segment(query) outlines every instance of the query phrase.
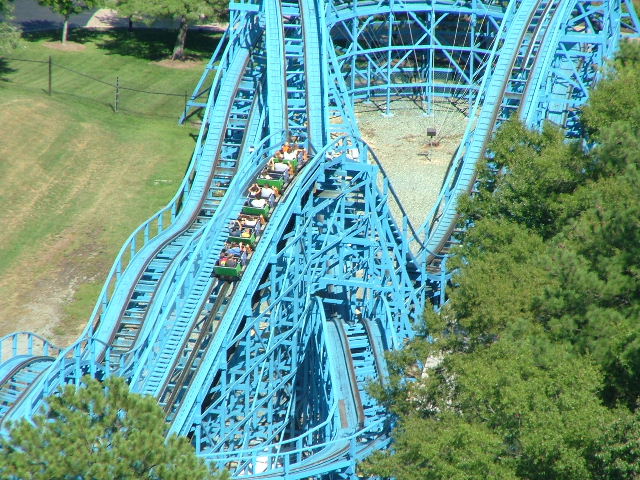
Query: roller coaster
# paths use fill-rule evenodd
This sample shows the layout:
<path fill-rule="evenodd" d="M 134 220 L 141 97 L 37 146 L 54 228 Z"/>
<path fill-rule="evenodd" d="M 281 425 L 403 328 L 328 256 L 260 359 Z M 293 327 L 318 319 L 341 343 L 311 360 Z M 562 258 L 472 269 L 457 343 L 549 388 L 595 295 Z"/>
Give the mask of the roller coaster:
<path fill-rule="evenodd" d="M 0 338 L 0 422 L 31 417 L 61 384 L 80 384 L 82 376 L 125 376 L 134 392 L 155 396 L 166 413 L 171 433 L 189 436 L 199 456 L 240 478 L 356 477 L 356 463 L 374 451 L 388 446 L 393 419 L 368 393 L 367 382 L 387 382 L 388 374 L 384 352 L 399 349 L 416 334 L 415 321 L 430 302 L 437 307 L 446 301 L 447 255 L 456 241 L 456 209 L 459 196 L 473 191 L 476 165 L 487 154 L 487 142 L 500 124 L 514 115 L 535 130 L 550 122 L 563 128 L 569 138 L 580 135 L 578 113 L 623 37 L 638 37 L 640 24 L 630 0 L 257 0 L 230 2 L 230 24 L 196 86 L 183 119 L 197 115 L 202 121 L 191 163 L 173 200 L 129 235 L 116 258 L 85 330 L 75 343 L 61 350 L 34 333 L 20 332 Z M 428 114 L 447 101 L 465 113 L 467 126 L 451 162 L 436 203 L 421 225 L 412 225 L 376 154 L 361 138 L 354 105 L 372 100 L 383 102 L 385 114 L 393 114 L 394 101 L 404 98 L 420 104 Z M 307 154 L 267 212 L 248 211 L 248 192 L 266 170 L 269 162 L 295 143 Z M 219 261 L 239 217 L 267 213 L 265 222 L 236 275 L 225 275 Z"/>

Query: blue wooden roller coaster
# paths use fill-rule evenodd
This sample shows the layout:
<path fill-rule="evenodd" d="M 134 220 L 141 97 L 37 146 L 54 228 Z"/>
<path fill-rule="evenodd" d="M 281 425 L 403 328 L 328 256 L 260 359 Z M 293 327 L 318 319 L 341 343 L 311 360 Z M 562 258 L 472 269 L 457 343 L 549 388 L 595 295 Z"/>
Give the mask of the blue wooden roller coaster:
<path fill-rule="evenodd" d="M 79 384 L 83 375 L 126 377 L 132 391 L 155 396 L 166 413 L 171 432 L 189 436 L 200 456 L 240 478 L 354 477 L 356 462 L 388 444 L 392 420 L 367 392 L 367 381 L 385 382 L 388 375 L 384 352 L 401 348 L 414 334 L 414 321 L 431 301 L 436 306 L 446 300 L 446 256 L 454 242 L 458 196 L 473 189 L 476 163 L 485 155 L 488 141 L 500 123 L 516 115 L 530 128 L 540 129 L 546 120 L 562 127 L 568 137 L 579 135 L 578 111 L 623 38 L 640 34 L 640 22 L 629 0 L 251 0 L 230 2 L 230 25 L 199 80 L 184 116 L 201 115 L 202 125 L 190 165 L 173 200 L 132 233 L 117 255 L 83 335 L 64 350 L 33 333 L 19 332 L 0 339 L 0 422 L 34 415 L 46 397 L 63 384 Z M 467 123 L 432 212 L 424 211 L 422 225 L 412 225 L 375 153 L 361 138 L 354 111 L 356 103 L 378 98 L 390 114 L 396 99 L 417 99 L 428 113 L 443 100 L 462 104 Z"/>

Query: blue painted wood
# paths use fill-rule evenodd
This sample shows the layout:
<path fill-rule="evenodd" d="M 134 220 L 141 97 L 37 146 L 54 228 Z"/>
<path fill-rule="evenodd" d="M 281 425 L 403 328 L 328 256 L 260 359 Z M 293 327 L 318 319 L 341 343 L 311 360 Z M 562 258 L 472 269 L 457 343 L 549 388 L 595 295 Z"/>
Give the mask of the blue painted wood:
<path fill-rule="evenodd" d="M 597 76 L 580 73 L 575 64 L 586 61 L 582 46 L 592 46 L 592 64 L 600 64 L 616 49 L 621 21 L 632 22 L 632 15 L 621 13 L 620 0 L 592 4 L 581 0 L 514 0 L 506 4 L 490 2 L 428 4 L 419 0 L 369 1 L 268 0 L 233 4 L 225 45 L 214 54 L 194 92 L 190 107 L 205 105 L 201 132 L 185 179 L 171 203 L 134 232 L 118 254 L 85 333 L 60 354 L 46 343 L 34 349 L 35 335 L 0 338 L 0 414 L 11 420 L 35 414 L 46 395 L 64 383 L 79 384 L 82 375 L 127 377 L 132 390 L 156 396 L 166 411 L 171 433 L 190 434 L 200 456 L 242 478 L 294 478 L 354 476 L 356 462 L 389 443 L 387 414 L 366 392 L 367 379 L 387 378 L 384 350 L 398 349 L 416 333 L 412 322 L 422 314 L 428 296 L 442 295 L 447 273 L 426 271 L 428 259 L 440 259 L 451 244 L 458 195 L 472 187 L 476 167 L 496 126 L 518 110 L 531 126 L 547 118 L 572 126 L 571 108 L 583 101 Z M 444 184 L 437 210 L 422 230 L 414 231 L 381 165 L 359 136 L 353 101 L 374 95 L 414 95 L 419 90 L 427 103 L 437 96 L 465 95 L 474 105 L 465 137 Z M 229 222 L 242 211 L 247 189 L 289 135 L 309 143 L 311 155 L 277 202 L 242 277 L 232 284 L 212 277 L 213 266 L 229 234 Z M 437 48 L 451 65 L 419 65 L 419 83 L 400 79 L 416 69 L 402 62 Z M 446 17 L 469 20 L 469 45 L 452 42 L 439 30 Z M 574 15 L 578 4 L 587 15 L 604 19 L 602 32 L 581 31 Z M 388 42 L 389 22 L 404 18 L 396 37 L 416 34 L 412 44 L 404 47 Z M 363 43 L 367 28 L 387 40 L 370 49 Z M 467 51 L 476 56 L 472 67 L 460 60 Z"/>

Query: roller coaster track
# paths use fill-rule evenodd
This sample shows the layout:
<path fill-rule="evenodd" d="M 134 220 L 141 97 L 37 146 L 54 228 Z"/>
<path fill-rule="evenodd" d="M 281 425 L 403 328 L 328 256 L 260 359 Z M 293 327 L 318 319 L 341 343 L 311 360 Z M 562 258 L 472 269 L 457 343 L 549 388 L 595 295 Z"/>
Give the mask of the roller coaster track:
<path fill-rule="evenodd" d="M 496 44 L 500 49 L 500 54 L 486 87 L 486 94 L 477 97 L 476 107 L 482 101 L 480 111 L 477 115 L 475 106 L 471 114 L 472 119 L 445 179 L 438 201 L 426 223 L 427 251 L 439 254 L 427 253 L 427 263 L 435 270 L 439 269 L 439 262 L 455 240 L 453 236 L 457 223 L 457 206 L 460 195 L 471 191 L 475 180 L 476 165 L 484 156 L 488 142 L 497 127 L 520 107 L 522 98 L 531 77 L 531 72 L 548 26 L 560 2 L 555 0 L 522 1 L 513 14 L 513 18 L 502 42 Z M 473 118 L 476 114 L 478 119 L 472 129 Z"/>
<path fill-rule="evenodd" d="M 35 415 L 48 394 L 64 383 L 80 384 L 82 376 L 124 375 L 133 391 L 155 396 L 166 413 L 171 432 L 190 436 L 200 456 L 240 478 L 355 477 L 355 463 L 388 444 L 391 419 L 368 393 L 367 383 L 389 378 L 384 352 L 401 348 L 415 333 L 413 320 L 419 317 L 428 297 L 444 299 L 445 259 L 455 239 L 458 196 L 473 190 L 476 164 L 485 157 L 489 140 L 501 123 L 516 114 L 530 126 L 540 128 L 545 118 L 575 129 L 572 111 L 587 99 L 589 85 L 598 79 L 592 67 L 614 52 L 622 24 L 628 35 L 638 34 L 638 19 L 628 2 L 582 3 L 578 0 L 512 0 L 508 3 L 400 0 L 351 2 L 310 0 L 265 0 L 231 4 L 231 25 L 204 71 L 182 120 L 200 113 L 203 125 L 184 181 L 171 203 L 134 231 L 119 253 L 87 326 L 79 340 L 62 351 L 33 334 L 21 333 L 0 338 L 0 421 Z M 457 72 L 455 80 L 426 86 L 430 92 L 455 94 L 464 87 L 470 106 L 468 126 L 447 173 L 436 206 L 420 229 L 414 230 L 377 157 L 360 138 L 352 102 L 357 98 L 415 92 L 413 84 L 391 81 L 411 53 L 404 46 L 394 58 L 391 50 L 396 15 L 405 15 L 408 31 L 425 30 L 412 47 L 439 49 L 440 72 Z M 276 202 L 241 278 L 232 281 L 214 276 L 214 266 L 230 234 L 229 225 L 245 208 L 248 189 L 285 141 L 302 143 L 310 155 Z M 366 48 L 359 43 L 369 28 L 381 36 L 381 46 Z M 465 21 L 464 46 L 453 33 Z"/>
<path fill-rule="evenodd" d="M 232 100 L 225 111 L 212 110 L 212 116 L 202 156 L 213 162 L 212 171 L 208 178 L 196 179 L 192 186 L 192 195 L 200 197 L 189 217 L 180 222 L 174 223 L 174 228 L 165 232 L 165 239 L 155 246 L 134 283 L 130 288 L 108 343 L 112 345 L 110 361 L 115 364 L 119 363 L 119 357 L 129 351 L 135 342 L 148 313 L 148 308 L 168 266 L 175 260 L 177 254 L 212 216 L 229 186 L 231 180 L 237 171 L 241 152 L 244 145 L 245 135 L 258 97 L 255 94 L 257 87 L 252 77 L 254 70 L 251 66 L 249 52 L 244 50 L 244 55 L 239 55 L 227 72 L 228 83 L 222 85 L 220 95 L 228 94 Z"/>
<path fill-rule="evenodd" d="M 15 356 L 12 362 L 4 367 L 9 371 L 4 373 L 2 382 L 0 384 L 0 397 L 3 401 L 0 404 L 0 418 L 4 416 L 13 404 L 17 402 L 28 389 L 34 380 L 53 363 L 54 358 L 46 356 L 35 356 L 24 359 Z"/>

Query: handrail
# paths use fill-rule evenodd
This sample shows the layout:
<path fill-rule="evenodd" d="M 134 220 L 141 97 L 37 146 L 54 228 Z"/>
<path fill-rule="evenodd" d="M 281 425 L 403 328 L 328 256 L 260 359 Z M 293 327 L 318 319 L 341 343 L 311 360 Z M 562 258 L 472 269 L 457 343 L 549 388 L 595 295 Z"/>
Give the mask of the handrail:
<path fill-rule="evenodd" d="M 153 308 L 160 311 L 156 315 L 150 314 L 154 321 L 145 325 L 145 329 L 140 332 L 140 339 L 145 338 L 136 347 L 123 356 L 124 364 L 129 366 L 127 370 L 133 377 L 131 381 L 135 383 L 140 375 L 142 366 L 151 353 L 152 345 L 161 341 L 160 335 L 165 330 L 161 327 L 169 314 L 176 305 L 177 299 L 175 292 L 184 282 L 188 274 L 194 275 L 194 269 L 198 270 L 211 247 L 214 243 L 211 237 L 217 235 L 219 230 L 226 226 L 226 222 L 224 204 L 230 201 L 227 195 L 205 228 L 199 233 L 200 237 L 197 242 L 192 241 L 189 248 L 183 250 L 167 272 L 161 282 Z M 262 157 L 264 151 L 269 149 L 266 144 L 278 136 L 282 137 L 283 133 L 276 133 L 264 138 L 250 155 L 246 162 L 241 162 L 242 168 L 234 178 L 228 192 L 236 191 L 235 187 L 245 177 L 244 173 L 250 165 Z M 170 294 L 170 286 L 174 292 L 170 299 L 164 299 Z"/>
<path fill-rule="evenodd" d="M 62 350 L 42 336 L 33 332 L 23 331 L 19 331 L 4 336 L 0 338 L 0 363 L 10 360 L 13 357 L 19 355 L 32 355 L 55 356 Z"/>
<path fill-rule="evenodd" d="M 362 450 L 371 450 L 371 443 L 363 444 L 358 441 L 369 432 L 373 433 L 386 422 L 387 418 L 383 417 L 374 421 L 368 425 L 349 434 L 323 442 L 297 448 L 295 444 L 306 438 L 311 438 L 313 434 L 326 426 L 326 421 L 298 437 L 281 442 L 277 453 L 266 452 L 264 446 L 247 449 L 234 450 L 232 461 L 240 463 L 244 461 L 257 463 L 258 459 L 263 465 L 275 465 L 276 467 L 261 473 L 257 473 L 245 476 L 249 478 L 270 478 L 276 475 L 281 478 L 280 474 L 285 472 L 290 473 L 296 472 L 303 473 L 317 465 L 332 459 L 341 454 L 356 454 L 359 459 L 361 454 L 357 450 L 357 446 Z M 229 462 L 229 452 L 200 452 L 199 455 L 207 461 L 221 464 Z M 297 465 L 290 462 L 289 457 L 295 456 L 302 459 Z M 315 456 L 323 450 L 328 450 L 326 456 L 321 458 Z M 335 404 L 328 413 L 335 415 Z M 387 437 L 378 435 L 379 440 Z"/>
<path fill-rule="evenodd" d="M 226 310 L 226 316 L 230 319 L 238 314 L 241 301 L 243 297 L 242 292 L 247 288 L 248 282 L 258 281 L 254 278 L 257 274 L 258 264 L 269 259 L 262 256 L 269 243 L 263 239 L 258 245 L 239 284 L 236 288 L 236 292 Z M 326 154 L 339 143 L 344 141 L 346 137 L 339 137 L 327 145 L 317 153 L 309 161 L 301 173 L 302 177 L 296 176 L 296 180 L 286 192 L 287 198 L 293 198 L 294 193 L 298 191 L 307 191 L 314 181 L 313 171 L 323 165 L 326 158 Z M 183 424 L 189 422 L 188 418 L 192 417 L 191 404 L 183 403 L 180 409 L 176 411 L 170 432 L 180 432 Z M 280 217 L 288 208 L 287 203 L 279 202 L 279 207 L 275 209 L 267 227 L 262 235 L 268 235 L 273 229 L 272 225 L 278 222 Z M 261 164 L 255 164 L 261 148 L 257 148 L 254 154 L 254 159 L 245 163 L 247 171 L 257 171 Z M 205 376 L 208 369 L 207 365 L 212 361 L 216 354 L 212 351 L 203 362 L 200 368 L 206 372 L 200 375 Z M 278 292 L 278 296 L 275 301 L 287 294 L 289 290 Z M 220 325 L 221 332 L 229 327 Z M 242 195 L 243 190 L 233 190 L 238 192 L 237 195 Z M 269 310 L 255 318 L 262 318 Z M 263 144 L 271 139 L 268 137 L 263 140 Z M 249 173 L 247 183 L 253 177 Z M 253 169 L 249 169 L 253 163 Z M 225 227 L 227 220 L 225 217 Z M 207 381 L 203 379 L 199 382 Z"/>
<path fill-rule="evenodd" d="M 380 383 L 384 385 L 387 382 L 388 372 L 382 356 L 383 354 L 378 349 L 372 328 L 372 321 L 364 318 L 359 321 L 363 326 L 365 330 L 366 335 L 369 341 L 374 359 Z"/>
<path fill-rule="evenodd" d="M 213 104 L 221 84 L 221 77 L 226 69 L 219 65 L 209 95 L 204 115 L 205 122 L 199 133 L 189 165 L 181 183 L 176 193 L 166 206 L 157 212 L 144 222 L 131 233 L 119 251 L 109 272 L 92 313 L 83 334 L 91 335 L 96 330 L 102 315 L 106 310 L 110 302 L 110 291 L 114 292 L 123 273 L 139 252 L 152 240 L 173 224 L 175 220 L 182 211 L 182 207 L 191 192 L 191 186 L 196 177 L 197 169 L 202 154 L 203 142 L 208 133 L 208 125 Z M 241 40 L 239 35 L 233 41 L 227 44 L 220 63 L 229 64 L 231 52 Z M 142 245 L 137 245 L 137 239 L 142 233 Z M 169 216 L 168 225 L 164 225 L 166 215 Z"/>
<path fill-rule="evenodd" d="M 475 126 L 474 122 L 478 109 L 481 108 L 481 100 L 486 93 L 487 83 L 493 72 L 490 68 L 486 68 L 480 87 L 473 106 L 469 114 L 469 120 L 463 134 L 463 137 L 448 168 L 446 176 L 442 183 L 442 187 L 436 202 L 427 216 L 425 222 L 418 228 L 418 232 L 425 230 L 433 221 L 442 201 L 447 194 L 447 187 L 451 182 L 457 171 L 462 160 L 464 148 L 469 142 Z M 488 61 L 486 65 L 492 65 L 497 52 L 500 41 L 504 39 L 507 21 L 514 13 L 516 1 L 510 2 L 494 41 Z"/>
<path fill-rule="evenodd" d="M 208 460 L 222 464 L 233 462 L 240 474 L 254 478 L 268 478 L 280 472 L 304 472 L 342 456 L 353 455 L 356 438 L 362 440 L 365 435 L 369 433 L 374 435 L 379 440 L 386 437 L 380 435 L 380 428 L 388 420 L 384 417 L 372 421 L 367 427 L 361 427 L 345 430 L 345 426 L 334 430 L 330 439 L 318 443 L 314 442 L 315 434 L 319 432 L 326 432 L 328 427 L 339 422 L 338 399 L 334 397 L 330 402 L 330 407 L 324 420 L 310 429 L 299 435 L 270 446 L 263 443 L 246 449 L 235 450 L 231 456 L 228 451 L 220 452 L 200 452 L 200 455 Z M 321 299 L 316 297 L 314 313 L 320 316 L 320 320 L 325 330 L 327 321 Z M 340 372 L 330 362 L 329 373 L 337 385 Z M 366 444 L 360 444 L 361 449 L 371 448 L 372 442 L 370 438 Z M 252 464 L 254 468 L 253 474 L 246 472 Z M 298 462 L 291 462 L 290 457 L 298 458 Z M 259 472 L 254 471 L 257 467 L 265 470 Z"/>
<path fill-rule="evenodd" d="M 50 356 L 32 356 L 17 364 L 2 378 L 0 380 L 0 391 L 2 391 L 6 385 L 14 382 L 10 382 L 17 374 L 30 365 L 43 362 L 53 363 L 54 358 Z M 0 425 L 3 418 L 14 405 L 18 404 L 29 389 L 29 385 L 26 385 L 24 390 L 15 398 L 7 410 L 5 414 L 0 413 Z M 41 371 L 38 376 L 43 373 Z"/>
<path fill-rule="evenodd" d="M 523 100 L 519 110 L 520 118 L 527 126 L 531 127 L 534 115 L 538 105 L 536 98 L 540 96 L 540 86 L 545 79 L 543 75 L 536 73 L 530 77 L 535 79 L 535 85 L 531 82 L 527 82 L 527 86 L 523 95 Z M 564 32 L 562 28 L 547 28 L 543 41 L 538 52 L 547 52 L 543 55 L 536 54 L 534 67 L 532 67 L 532 71 L 543 72 L 547 71 L 555 57 L 555 49 L 544 48 L 550 45 L 557 45 L 559 38 Z M 566 2 L 561 2 L 558 10 L 551 21 L 552 22 L 556 19 L 564 20 L 566 13 L 570 13 L 575 5 L 575 1 Z"/>
<path fill-rule="evenodd" d="M 364 409 L 358 388 L 357 382 L 357 378 L 352 358 L 350 354 L 350 346 L 348 336 L 341 322 L 337 320 L 331 320 L 336 326 L 337 331 L 340 338 L 340 345 L 347 368 L 351 390 L 352 399 L 355 405 L 356 413 L 359 427 L 364 426 L 365 416 Z M 316 299 L 320 302 L 319 298 Z"/>
<path fill-rule="evenodd" d="M 95 344 L 100 344 L 103 348 L 110 349 L 109 345 L 96 338 L 83 336 L 60 352 L 53 362 L 23 393 L 21 402 L 13 405 L 0 421 L 1 428 L 9 421 L 15 420 L 22 416 L 35 414 L 41 406 L 44 399 L 53 392 L 56 387 L 71 382 L 78 385 L 86 372 L 80 367 L 85 364 L 89 366 L 88 373 L 94 375 L 100 369 L 95 361 L 91 363 L 91 359 L 82 359 L 83 353 L 89 350 L 95 352 Z M 107 361 L 104 367 L 105 376 L 115 373 Z M 67 372 L 70 368 L 72 372 Z"/>
<path fill-rule="evenodd" d="M 426 220 L 418 230 L 419 232 L 424 231 L 428 244 L 434 228 L 439 223 L 437 213 L 442 210 L 441 215 L 446 211 L 450 199 L 455 200 L 461 192 L 459 192 L 458 181 L 462 168 L 467 163 L 466 156 L 468 148 L 475 139 L 476 127 L 480 117 L 478 110 L 484 112 L 484 102 L 481 106 L 481 101 L 487 95 L 489 79 L 493 77 L 494 69 L 487 68 L 481 84 L 481 88 L 473 107 L 461 142 L 450 165 L 442 187 L 435 204 Z M 493 45 L 491 56 L 488 65 L 492 64 L 502 40 L 506 42 L 508 33 L 524 35 L 524 32 L 514 32 L 512 28 L 506 33 L 506 26 L 519 11 L 520 1 L 510 2 Z M 445 240 L 444 236 L 437 242 L 440 247 Z M 449 235 L 454 226 L 453 224 L 448 226 Z M 514 50 L 514 59 L 518 50 Z M 486 135 L 490 135 L 489 131 Z"/>

